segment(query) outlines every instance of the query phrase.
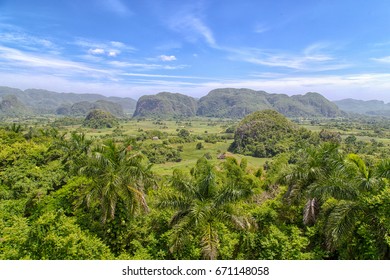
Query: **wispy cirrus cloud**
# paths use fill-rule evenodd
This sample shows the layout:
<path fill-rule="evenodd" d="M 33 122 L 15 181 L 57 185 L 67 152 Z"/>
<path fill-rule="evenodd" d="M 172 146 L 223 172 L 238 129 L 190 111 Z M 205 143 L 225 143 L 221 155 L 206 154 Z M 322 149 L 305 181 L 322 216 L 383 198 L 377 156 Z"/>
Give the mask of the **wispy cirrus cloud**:
<path fill-rule="evenodd" d="M 92 67 L 83 63 L 60 58 L 55 56 L 45 55 L 36 53 L 32 53 L 8 47 L 0 46 L 0 61 L 3 66 L 7 65 L 9 68 L 18 69 L 22 71 L 27 71 L 28 69 L 32 69 L 36 72 L 58 74 L 75 75 L 75 74 L 93 77 L 99 76 L 104 77 L 113 76 L 110 71 L 98 68 Z"/>
<path fill-rule="evenodd" d="M 169 65 L 153 63 L 135 63 L 124 61 L 109 61 L 108 64 L 115 67 L 125 69 L 130 69 L 144 71 L 157 70 L 162 69 L 169 70 L 182 69 L 188 67 L 188 65 Z"/>
<path fill-rule="evenodd" d="M 122 75 L 126 76 L 137 77 L 156 78 L 161 78 L 186 79 L 206 80 L 215 80 L 215 79 L 207 77 L 192 76 L 176 75 L 170 75 L 156 74 L 152 74 L 134 73 L 123 73 Z"/>
<path fill-rule="evenodd" d="M 169 24 L 170 28 L 180 33 L 188 40 L 194 42 L 200 39 L 206 42 L 209 46 L 214 48 L 218 46 L 216 40 L 212 31 L 205 23 L 202 19 L 201 16 L 194 12 L 186 10 L 187 11 L 181 11 L 176 14 L 170 19 Z"/>
<path fill-rule="evenodd" d="M 377 62 L 386 64 L 390 64 L 390 56 L 386 56 L 384 57 L 376 58 L 372 58 L 372 60 Z"/>
<path fill-rule="evenodd" d="M 13 46 L 11 45 L 16 45 L 20 48 L 35 50 L 38 50 L 43 48 L 47 50 L 55 50 L 59 49 L 59 46 L 53 42 L 51 40 L 39 37 L 19 31 L 20 32 L 6 32 L 0 33 L 0 40 L 1 44 L 6 45 Z"/>
<path fill-rule="evenodd" d="M 347 68 L 351 66 L 349 63 L 344 62 L 333 55 L 327 49 L 329 44 L 323 43 L 316 43 L 308 46 L 299 53 L 293 53 L 274 50 L 266 50 L 255 48 L 238 48 L 234 49 L 230 48 L 224 48 L 229 54 L 229 58 L 233 60 L 238 60 L 260 65 L 271 67 L 285 68 L 300 71 L 312 71 L 316 72 L 321 71 L 337 70 Z"/>
<path fill-rule="evenodd" d="M 116 14 L 116 15 L 123 16 L 128 16 L 133 14 L 133 13 L 130 8 L 126 5 L 124 1 L 118 0 L 99 0 L 99 3 L 101 7 L 107 11 L 109 11 Z"/>

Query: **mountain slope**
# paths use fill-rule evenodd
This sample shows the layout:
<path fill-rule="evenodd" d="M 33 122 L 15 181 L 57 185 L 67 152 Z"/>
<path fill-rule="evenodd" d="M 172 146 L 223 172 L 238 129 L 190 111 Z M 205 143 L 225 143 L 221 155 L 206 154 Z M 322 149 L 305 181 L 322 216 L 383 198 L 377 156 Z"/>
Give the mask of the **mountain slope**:
<path fill-rule="evenodd" d="M 390 103 L 387 103 L 387 104 L 382 101 L 376 100 L 371 100 L 367 101 L 351 99 L 342 99 L 344 100 L 334 101 L 334 102 L 340 109 L 346 112 L 350 113 L 354 113 L 370 115 L 381 116 L 390 116 Z"/>
<path fill-rule="evenodd" d="M 19 102 L 36 114 L 55 114 L 61 107 L 69 107 L 77 103 L 86 101 L 92 103 L 100 100 L 112 102 L 120 105 L 125 113 L 133 114 L 136 104 L 136 100 L 130 98 L 108 97 L 98 94 L 87 94 L 65 93 L 61 93 L 39 89 L 28 89 L 24 91 L 15 88 L 5 87 L 0 87 L 0 97 L 8 95 L 14 95 Z"/>
<path fill-rule="evenodd" d="M 124 112 L 121 106 L 117 103 L 112 102 L 103 100 L 99 100 L 95 102 L 84 101 L 75 103 L 72 105 L 67 105 L 57 108 L 56 113 L 60 115 L 84 116 L 85 116 L 92 110 L 98 109 L 109 112 L 116 117 L 121 118 L 125 116 Z"/>
<path fill-rule="evenodd" d="M 216 89 L 209 92 L 209 94 L 201 98 L 198 103 L 197 115 L 208 117 L 223 117 L 240 118 L 252 112 L 267 109 L 272 109 L 273 107 L 267 99 L 267 93 L 263 91 L 256 91 L 249 89 L 240 89 L 227 88 L 223 89 Z"/>
<path fill-rule="evenodd" d="M 263 91 L 256 91 L 248 89 L 239 89 L 227 88 L 213 90 L 207 95 L 203 97 L 199 100 L 197 115 L 209 117 L 224 117 L 241 118 L 253 112 L 266 109 L 273 109 L 286 116 L 291 117 L 333 117 L 342 116 L 343 114 L 337 106 L 318 93 L 307 93 L 304 95 L 289 96 L 284 94 L 270 94 Z"/>
<path fill-rule="evenodd" d="M 136 109 L 133 116 L 136 117 L 159 117 L 163 118 L 172 117 L 192 117 L 196 115 L 197 103 L 196 99 L 182 94 L 176 93 L 162 92 L 155 95 L 145 95 L 140 98 L 137 103 Z"/>
<path fill-rule="evenodd" d="M 24 116 L 32 114 L 32 111 L 28 108 L 22 103 L 19 100 L 16 95 L 12 94 L 8 94 L 10 95 L 4 95 L 0 97 L 0 115 L 13 117 Z"/>
<path fill-rule="evenodd" d="M 298 126 L 276 111 L 267 109 L 268 110 L 257 111 L 246 116 L 238 125 L 235 131 L 233 143 L 229 146 L 229 151 L 235 153 L 239 153 L 256 157 L 271 157 L 283 152 L 287 151 L 291 144 L 299 139 L 299 131 Z"/>

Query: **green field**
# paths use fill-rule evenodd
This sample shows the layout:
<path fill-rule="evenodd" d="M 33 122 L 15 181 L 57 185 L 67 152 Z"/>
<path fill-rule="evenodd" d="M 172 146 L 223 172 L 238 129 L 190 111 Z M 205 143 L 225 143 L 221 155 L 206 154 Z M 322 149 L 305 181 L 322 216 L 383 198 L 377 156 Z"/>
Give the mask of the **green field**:
<path fill-rule="evenodd" d="M 62 131 L 68 131 L 79 130 L 85 132 L 88 138 L 101 139 L 114 137 L 118 141 L 128 138 L 135 138 L 148 131 L 160 131 L 166 135 L 165 139 L 152 140 L 151 138 L 143 140 L 142 143 L 147 144 L 153 143 L 160 144 L 164 141 L 177 136 L 181 129 L 189 130 L 191 136 L 199 136 L 204 137 L 210 135 L 215 135 L 219 136 L 226 135 L 225 131 L 227 127 L 238 124 L 239 120 L 221 119 L 193 118 L 194 119 L 176 120 L 159 120 L 143 119 L 139 120 L 135 119 L 126 120 L 122 120 L 117 128 L 94 129 L 84 128 L 79 125 L 63 126 Z M 225 152 L 227 156 L 234 157 L 239 161 L 245 157 L 248 162 L 248 168 L 252 170 L 256 170 L 264 165 L 265 162 L 272 160 L 267 158 L 259 158 L 230 153 L 226 153 L 233 139 L 227 139 L 223 141 L 215 143 L 207 143 L 203 140 L 196 140 L 188 143 L 170 144 L 170 146 L 176 149 L 181 145 L 182 151 L 180 154 L 181 158 L 181 162 L 172 162 L 158 163 L 153 165 L 153 171 L 160 175 L 171 175 L 174 168 L 186 169 L 188 170 L 193 167 L 198 159 L 208 152 L 214 165 L 224 161 L 223 159 L 218 159 L 218 155 Z M 313 132 L 319 132 L 324 129 L 340 133 L 343 140 L 350 135 L 355 135 L 358 140 L 369 142 L 373 139 L 384 144 L 386 146 L 390 146 L 390 132 L 387 130 L 379 136 L 376 137 L 361 135 L 366 134 L 374 133 L 374 129 L 368 127 L 364 127 L 360 129 L 339 129 L 338 126 L 323 120 L 320 123 L 312 124 L 307 120 L 299 123 L 299 125 Z M 198 151 L 195 147 L 198 142 L 202 142 L 203 148 Z"/>
<path fill-rule="evenodd" d="M 67 131 L 80 130 L 86 133 L 87 137 L 94 138 L 98 138 L 113 137 L 119 140 L 127 138 L 140 136 L 143 132 L 157 130 L 167 134 L 167 138 L 176 137 L 178 133 L 181 129 L 185 129 L 189 131 L 191 135 L 195 136 L 199 135 L 203 136 L 212 135 L 226 135 L 225 131 L 227 127 L 236 123 L 238 121 L 215 119 L 198 119 L 193 119 L 180 121 L 170 120 L 137 120 L 133 119 L 120 122 L 119 128 L 120 134 L 115 134 L 115 128 L 95 129 L 83 128 L 78 125 L 66 126 L 61 129 Z M 153 165 L 153 170 L 159 175 L 171 175 L 173 169 L 177 168 L 186 169 L 191 169 L 195 165 L 196 161 L 206 153 L 211 154 L 213 163 L 223 162 L 223 159 L 216 158 L 222 153 L 226 153 L 233 140 L 229 139 L 222 142 L 212 143 L 207 143 L 202 140 L 187 143 L 169 145 L 175 148 L 182 145 L 181 162 L 169 162 Z M 227 156 L 235 157 L 239 161 L 245 157 L 248 162 L 248 169 L 256 170 L 262 166 L 269 159 L 263 158 L 257 158 L 249 156 L 227 153 Z M 146 144 L 154 143 L 161 144 L 164 139 L 155 140 L 147 139 L 142 142 Z M 198 151 L 195 147 L 198 142 L 202 143 L 204 147 Z"/>

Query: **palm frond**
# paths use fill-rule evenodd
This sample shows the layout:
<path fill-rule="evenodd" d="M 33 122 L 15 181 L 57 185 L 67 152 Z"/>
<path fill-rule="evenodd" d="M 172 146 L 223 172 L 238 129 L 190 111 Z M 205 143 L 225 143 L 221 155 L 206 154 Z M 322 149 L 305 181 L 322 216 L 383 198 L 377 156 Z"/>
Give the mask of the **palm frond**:
<path fill-rule="evenodd" d="M 375 173 L 377 177 L 382 178 L 390 179 L 390 159 L 385 159 L 381 161 L 376 167 Z"/>
<path fill-rule="evenodd" d="M 157 205 L 158 208 L 167 208 L 175 210 L 182 209 L 188 209 L 191 205 L 193 200 L 180 194 L 175 194 L 167 193 L 169 194 L 165 194 L 160 197 L 158 202 Z"/>
<path fill-rule="evenodd" d="M 357 198 L 359 191 L 357 187 L 351 180 L 354 181 L 350 177 L 346 177 L 344 173 L 340 172 L 334 172 L 328 176 L 322 178 L 308 187 L 308 194 L 312 197 L 317 197 L 321 202 L 325 201 L 330 197 L 332 197 L 341 200 L 341 199 L 346 200 L 353 200 Z"/>
<path fill-rule="evenodd" d="M 175 189 L 184 196 L 191 197 L 195 197 L 196 195 L 196 189 L 193 183 L 183 172 L 177 169 L 173 170 L 173 175 L 170 181 L 172 187 Z"/>
<path fill-rule="evenodd" d="M 170 250 L 171 252 L 180 251 L 182 248 L 187 242 L 189 240 L 191 229 L 193 229 L 193 224 L 190 218 L 186 215 L 184 215 L 180 220 L 180 222 L 175 224 L 173 228 L 172 234 L 170 236 L 170 240 L 169 242 L 171 246 L 170 245 Z"/>
<path fill-rule="evenodd" d="M 352 232 L 355 225 L 354 221 L 360 210 L 359 203 L 355 201 L 348 201 L 342 200 L 333 208 L 327 220 L 325 229 L 327 238 L 327 245 L 329 249 L 334 250 L 340 242 L 342 240 L 347 238 Z"/>
<path fill-rule="evenodd" d="M 203 234 L 201 238 L 202 254 L 205 259 L 214 260 L 216 259 L 218 255 L 219 239 L 218 233 L 213 227 L 210 223 L 208 224 L 207 224 L 202 232 L 203 232 Z"/>
<path fill-rule="evenodd" d="M 350 154 L 347 156 L 347 160 L 353 164 L 357 169 L 361 177 L 367 179 L 369 178 L 369 173 L 368 169 L 366 165 L 361 157 L 355 154 Z"/>
<path fill-rule="evenodd" d="M 185 210 L 180 210 L 175 213 L 172 217 L 170 222 L 170 226 L 173 226 L 177 224 L 185 217 L 190 213 L 190 210 L 188 209 L 183 209 Z"/>
<path fill-rule="evenodd" d="M 142 191 L 138 189 L 133 186 L 128 185 L 127 188 L 133 196 L 132 203 L 133 206 L 139 206 L 141 210 L 142 211 L 146 213 L 150 212 L 149 211 L 149 208 L 146 201 L 145 195 Z M 128 197 L 130 197 L 129 195 Z"/>
<path fill-rule="evenodd" d="M 319 210 L 319 206 L 316 198 L 312 198 L 308 199 L 305 205 L 303 213 L 303 223 L 306 225 L 313 225 L 315 222 L 316 221 Z"/>

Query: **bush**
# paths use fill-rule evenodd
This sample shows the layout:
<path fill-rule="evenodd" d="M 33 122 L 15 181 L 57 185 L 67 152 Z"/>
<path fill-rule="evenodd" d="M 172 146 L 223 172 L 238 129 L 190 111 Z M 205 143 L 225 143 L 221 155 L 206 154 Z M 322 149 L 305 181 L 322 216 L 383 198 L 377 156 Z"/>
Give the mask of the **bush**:
<path fill-rule="evenodd" d="M 198 142 L 196 145 L 196 149 L 199 150 L 204 148 L 203 144 L 201 143 L 203 142 Z"/>

